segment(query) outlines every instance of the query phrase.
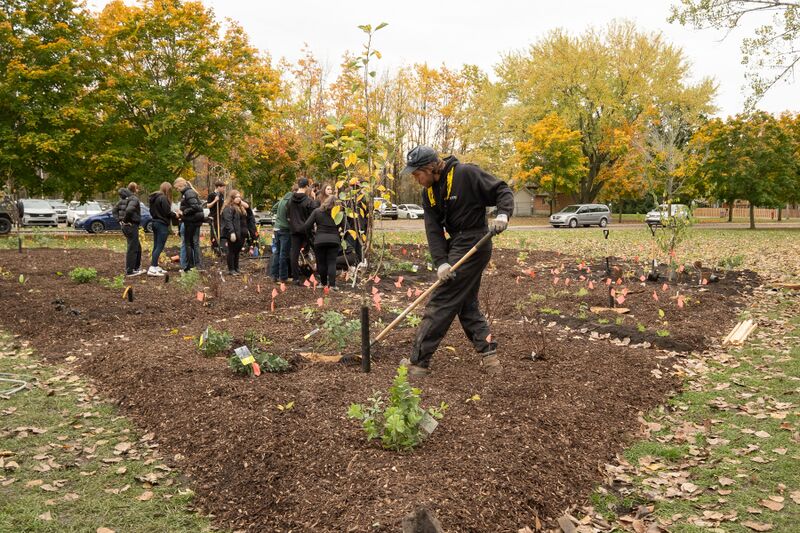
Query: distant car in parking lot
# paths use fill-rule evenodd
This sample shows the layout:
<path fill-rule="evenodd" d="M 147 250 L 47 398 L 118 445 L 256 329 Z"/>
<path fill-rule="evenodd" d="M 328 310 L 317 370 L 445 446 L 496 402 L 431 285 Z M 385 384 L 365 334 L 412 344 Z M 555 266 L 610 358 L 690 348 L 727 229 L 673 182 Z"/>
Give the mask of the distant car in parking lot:
<path fill-rule="evenodd" d="M 14 224 L 16 224 L 19 216 L 18 213 L 18 206 L 9 198 L 3 195 L 2 191 L 0 191 L 0 235 L 4 235 L 8 233 L 12 230 Z"/>
<path fill-rule="evenodd" d="M 424 217 L 424 211 L 422 207 L 416 204 L 399 204 L 397 207 L 398 218 L 416 219 Z"/>
<path fill-rule="evenodd" d="M 645 221 L 648 226 L 653 227 L 668 225 L 670 218 L 688 219 L 690 215 L 689 207 L 684 204 L 661 204 L 655 209 L 650 211 L 646 214 Z"/>
<path fill-rule="evenodd" d="M 56 211 L 58 223 L 67 223 L 67 215 L 68 207 L 66 203 L 62 200 L 47 200 L 51 207 Z"/>
<path fill-rule="evenodd" d="M 114 230 L 121 230 L 120 222 L 112 215 L 112 209 L 101 213 L 77 220 L 75 223 L 75 229 L 82 229 L 90 233 L 101 233 Z M 152 232 L 152 218 L 148 208 L 143 205 L 140 208 L 141 220 L 140 225 L 147 232 Z"/>
<path fill-rule="evenodd" d="M 554 227 L 562 227 L 567 226 L 571 228 L 575 228 L 579 225 L 586 227 L 593 225 L 597 225 L 600 227 L 606 227 L 611 218 L 610 209 L 605 204 L 576 204 L 565 207 L 557 213 L 551 215 L 549 222 Z"/>
<path fill-rule="evenodd" d="M 67 226 L 73 226 L 77 220 L 102 213 L 104 210 L 98 202 L 87 202 L 82 204 L 78 201 L 74 201 L 69 204 L 66 217 Z"/>
<path fill-rule="evenodd" d="M 58 216 L 56 212 L 47 200 L 35 199 L 23 199 L 22 201 L 24 212 L 22 219 L 22 226 L 50 226 L 57 227 L 58 223 Z"/>
<path fill-rule="evenodd" d="M 380 204 L 374 211 L 376 218 L 382 219 L 386 218 L 394 220 L 398 220 L 398 213 L 397 206 L 393 204 L 389 201 L 383 198 L 379 197 L 374 200 Z"/>
<path fill-rule="evenodd" d="M 265 211 L 256 209 L 253 209 L 253 213 L 256 221 L 256 224 L 261 226 L 268 225 L 272 225 L 275 215 L 274 211 L 277 207 L 277 204 L 273 210 Z"/>

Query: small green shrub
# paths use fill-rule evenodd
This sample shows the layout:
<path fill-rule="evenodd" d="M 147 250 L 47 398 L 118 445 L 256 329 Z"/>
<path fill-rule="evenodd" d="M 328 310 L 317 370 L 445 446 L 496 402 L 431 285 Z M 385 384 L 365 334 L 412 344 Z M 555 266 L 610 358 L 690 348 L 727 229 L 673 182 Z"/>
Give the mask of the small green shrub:
<path fill-rule="evenodd" d="M 422 318 L 421 316 L 411 313 L 405 317 L 406 322 L 408 326 L 414 328 L 418 327 L 421 322 Z"/>
<path fill-rule="evenodd" d="M 539 309 L 541 313 L 551 315 L 560 315 L 560 311 L 559 310 L 547 307 L 543 307 Z"/>
<path fill-rule="evenodd" d="M 644 333 L 647 329 L 645 325 L 641 323 L 637 323 L 637 329 L 640 333 Z"/>
<path fill-rule="evenodd" d="M 210 325 L 201 337 L 198 346 L 199 350 L 207 357 L 212 357 L 217 355 L 230 349 L 233 339 L 232 335 L 227 332 L 214 330 Z"/>
<path fill-rule="evenodd" d="M 424 431 L 421 426 L 426 414 L 435 419 L 440 420 L 448 406 L 443 401 L 439 407 L 434 407 L 424 410 L 420 405 L 420 389 L 411 387 L 407 379 L 408 367 L 400 366 L 389 390 L 388 407 L 378 392 L 373 393 L 367 404 L 351 404 L 347 413 L 348 417 L 360 421 L 369 441 L 380 438 L 383 447 L 397 451 L 410 449 L 418 445 L 424 437 Z"/>
<path fill-rule="evenodd" d="M 615 319 L 615 324 L 618 326 L 622 326 L 624 323 L 624 318 L 620 316 Z"/>
<path fill-rule="evenodd" d="M 598 323 L 602 325 L 605 325 L 610 323 L 610 320 L 604 318 L 600 318 L 599 320 L 598 318 Z"/>
<path fill-rule="evenodd" d="M 322 315 L 323 323 L 322 327 L 328 340 L 333 343 L 341 350 L 345 348 L 355 340 L 360 341 L 360 320 L 345 320 L 344 315 L 336 311 L 327 311 Z"/>
<path fill-rule="evenodd" d="M 70 278 L 75 282 L 80 284 L 87 283 L 94 281 L 97 277 L 97 273 L 96 269 L 92 268 L 76 267 L 69 274 Z"/>
<path fill-rule="evenodd" d="M 124 275 L 121 274 L 112 278 L 100 278 L 99 281 L 102 286 L 111 289 L 121 290 L 124 286 Z"/>
<path fill-rule="evenodd" d="M 195 269 L 183 273 L 177 280 L 178 285 L 185 291 L 190 292 L 194 290 L 201 280 L 200 273 Z"/>
<path fill-rule="evenodd" d="M 657 330 L 656 333 L 659 337 L 666 337 L 670 335 L 670 333 L 668 330 L 664 329 L 659 329 L 661 330 Z"/>
<path fill-rule="evenodd" d="M 583 287 L 581 287 L 576 293 L 578 297 L 583 297 L 588 295 L 589 293 L 587 289 Z"/>
<path fill-rule="evenodd" d="M 290 369 L 290 364 L 281 356 L 259 350 L 255 350 L 252 354 L 256 362 L 259 366 L 262 372 L 267 372 L 276 373 L 285 372 Z M 252 364 L 243 365 L 240 358 L 235 354 L 228 358 L 229 367 L 236 373 L 252 376 L 254 372 Z"/>

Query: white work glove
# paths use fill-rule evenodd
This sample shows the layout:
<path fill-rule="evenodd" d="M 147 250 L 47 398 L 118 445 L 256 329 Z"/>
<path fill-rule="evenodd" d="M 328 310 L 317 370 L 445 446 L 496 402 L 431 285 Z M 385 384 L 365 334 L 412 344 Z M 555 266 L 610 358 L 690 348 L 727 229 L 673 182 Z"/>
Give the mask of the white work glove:
<path fill-rule="evenodd" d="M 236 235 L 235 233 L 231 233 L 229 239 L 231 242 L 235 243 L 236 241 Z"/>
<path fill-rule="evenodd" d="M 451 272 L 451 265 L 448 263 L 444 263 L 438 267 L 437 272 L 437 276 L 440 281 L 446 281 L 454 277 L 454 273 Z"/>
<path fill-rule="evenodd" d="M 489 229 L 492 233 L 496 235 L 500 233 L 506 229 L 508 225 L 508 216 L 505 214 L 498 214 L 496 218 L 489 223 Z"/>

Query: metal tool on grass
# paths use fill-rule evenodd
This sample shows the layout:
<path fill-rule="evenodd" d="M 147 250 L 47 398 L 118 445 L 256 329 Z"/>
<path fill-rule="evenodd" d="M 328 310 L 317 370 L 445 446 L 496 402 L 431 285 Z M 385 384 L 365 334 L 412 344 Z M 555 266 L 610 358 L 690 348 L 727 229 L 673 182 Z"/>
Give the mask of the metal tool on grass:
<path fill-rule="evenodd" d="M 390 331 L 396 327 L 400 322 L 437 288 L 444 282 L 442 280 L 438 280 L 425 291 L 413 302 L 405 309 L 387 326 L 373 339 L 369 346 L 373 346 L 386 337 Z M 454 272 L 470 258 L 488 241 L 495 235 L 491 231 L 485 235 L 458 261 L 451 267 L 450 272 Z"/>

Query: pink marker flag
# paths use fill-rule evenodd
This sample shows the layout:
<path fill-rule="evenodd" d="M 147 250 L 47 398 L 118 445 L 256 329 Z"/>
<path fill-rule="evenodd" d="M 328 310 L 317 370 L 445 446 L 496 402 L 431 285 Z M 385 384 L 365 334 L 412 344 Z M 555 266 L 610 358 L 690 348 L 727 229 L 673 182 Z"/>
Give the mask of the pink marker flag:
<path fill-rule="evenodd" d="M 286 287 L 285 283 L 281 282 L 280 285 L 280 290 L 281 292 L 285 292 L 286 291 Z"/>
<path fill-rule="evenodd" d="M 625 301 L 625 296 L 623 295 L 619 295 L 616 300 L 619 305 L 622 305 Z"/>
<path fill-rule="evenodd" d="M 683 308 L 684 306 L 684 299 L 683 295 L 678 295 L 677 302 L 677 304 L 679 308 Z"/>
<path fill-rule="evenodd" d="M 662 292 L 667 292 L 669 289 L 669 287 L 667 283 L 664 283 L 662 286 Z"/>
<path fill-rule="evenodd" d="M 642 275 L 641 274 L 640 278 L 639 278 L 641 282 L 645 282 L 646 278 L 646 276 Z"/>
<path fill-rule="evenodd" d="M 401 288 L 403 280 L 404 279 L 403 276 L 399 276 L 397 280 L 394 284 L 397 289 Z"/>
<path fill-rule="evenodd" d="M 274 288 L 273 287 L 272 296 L 273 299 L 277 297 L 278 295 L 278 290 Z"/>
<path fill-rule="evenodd" d="M 413 292 L 411 288 L 409 287 L 407 291 L 407 297 L 410 298 L 412 297 Z"/>
<path fill-rule="evenodd" d="M 659 298 L 656 291 L 654 289 L 652 295 L 653 299 L 657 302 L 659 301 Z"/>
<path fill-rule="evenodd" d="M 594 288 L 594 284 L 593 281 L 590 280 L 588 284 L 588 288 L 591 290 L 595 289 Z"/>
<path fill-rule="evenodd" d="M 321 297 L 320 296 L 317 300 L 317 303 L 318 307 L 323 307 L 324 303 L 324 299 Z"/>
<path fill-rule="evenodd" d="M 571 278 L 565 278 L 564 282 L 565 286 L 568 286 L 569 285 L 571 280 L 569 279 Z"/>
<path fill-rule="evenodd" d="M 379 276 L 375 275 L 373 279 L 374 283 L 376 284 L 380 283 L 381 279 Z"/>

